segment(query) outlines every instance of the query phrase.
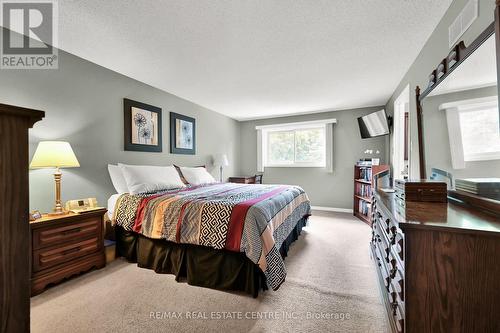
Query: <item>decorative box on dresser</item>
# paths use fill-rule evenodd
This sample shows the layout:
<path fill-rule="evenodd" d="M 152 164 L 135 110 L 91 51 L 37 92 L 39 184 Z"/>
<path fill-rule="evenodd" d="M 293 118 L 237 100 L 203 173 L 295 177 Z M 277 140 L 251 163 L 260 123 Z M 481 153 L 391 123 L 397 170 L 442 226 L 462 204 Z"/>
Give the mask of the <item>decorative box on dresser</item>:
<path fill-rule="evenodd" d="M 29 262 L 29 201 L 28 168 L 29 161 L 28 130 L 38 121 L 44 117 L 44 112 L 7 105 L 0 104 L 0 332 L 28 332 L 30 328 Z"/>
<path fill-rule="evenodd" d="M 367 224 L 371 226 L 371 210 L 374 181 L 374 177 L 380 173 L 389 170 L 389 165 L 366 165 L 368 166 L 354 165 L 354 184 L 353 207 L 353 214 Z"/>
<path fill-rule="evenodd" d="M 450 203 L 410 202 L 403 203 L 391 193 L 376 191 L 374 195 L 371 249 L 390 323 L 393 332 L 419 333 L 424 332 L 500 332 L 500 321 L 498 317 L 500 306 L 500 217 L 483 213 L 462 205 Z"/>
<path fill-rule="evenodd" d="M 57 283 L 76 274 L 95 268 L 101 268 L 105 266 L 105 258 L 103 232 L 104 221 L 103 219 L 106 209 L 99 209 L 79 214 L 71 213 L 61 216 L 45 216 L 41 219 L 30 223 L 32 256 L 31 257 L 31 292 L 32 296 L 39 294 L 50 284 Z"/>

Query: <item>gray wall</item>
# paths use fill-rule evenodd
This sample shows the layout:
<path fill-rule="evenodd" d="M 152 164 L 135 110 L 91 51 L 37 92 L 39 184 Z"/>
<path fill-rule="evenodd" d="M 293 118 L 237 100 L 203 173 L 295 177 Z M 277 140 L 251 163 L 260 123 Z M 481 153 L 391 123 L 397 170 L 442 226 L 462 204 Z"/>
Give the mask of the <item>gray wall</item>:
<path fill-rule="evenodd" d="M 446 118 L 446 111 L 440 111 L 439 106 L 444 103 L 462 100 L 493 96 L 497 95 L 498 91 L 496 86 L 440 95 L 425 98 L 423 102 L 424 122 L 424 139 L 426 158 L 426 164 L 427 174 L 430 175 L 430 167 L 436 167 L 451 172 L 456 178 L 481 177 L 500 177 L 500 160 L 488 161 L 480 161 L 466 162 L 466 168 L 458 170 L 452 169 L 448 130 Z"/>
<path fill-rule="evenodd" d="M 428 76 L 432 70 L 436 68 L 442 59 L 446 57 L 449 52 L 448 32 L 448 28 L 469 0 L 455 0 L 451 5 L 414 62 L 395 90 L 394 94 L 387 103 L 386 108 L 389 114 L 393 114 L 393 104 L 395 100 L 406 86 L 410 83 L 410 137 L 412 148 L 410 154 L 410 169 L 411 177 L 418 178 L 419 173 L 418 160 L 418 148 L 416 114 L 416 103 L 415 90 L 416 86 L 420 86 L 424 91 L 427 86 Z M 491 23 L 494 21 L 494 16 L 495 0 L 479 0 L 479 16 L 473 24 L 465 33 L 461 38 L 468 45 Z"/>
<path fill-rule="evenodd" d="M 39 140 L 62 140 L 70 142 L 82 167 L 71 169 L 63 169 L 62 194 L 63 200 L 91 197 L 97 197 L 99 204 L 106 206 L 108 197 L 115 192 L 107 170 L 107 164 L 120 162 L 136 164 L 169 165 L 173 163 L 188 166 L 206 164 L 218 180 L 218 172 L 211 164 L 211 155 L 218 152 L 226 152 L 231 165 L 225 169 L 225 177 L 239 173 L 239 126 L 238 122 L 188 101 L 149 86 L 64 52 L 59 51 L 59 70 L 0 70 L 0 103 L 39 109 L 47 112 L 44 120 L 36 124 L 30 132 L 30 150 L 32 155 Z M 123 98 L 128 98 L 163 108 L 163 153 L 131 152 L 123 150 Z M 169 110 L 196 118 L 197 134 L 197 155 L 173 155 L 169 153 Z M 54 199 L 52 169 L 30 170 L 30 208 L 48 212 L 52 207 Z"/>
<path fill-rule="evenodd" d="M 255 174 L 257 166 L 257 135 L 256 126 L 324 119 L 336 118 L 338 122 L 334 127 L 333 134 L 333 167 L 334 171 L 331 175 L 323 168 L 265 168 L 264 177 L 264 183 L 287 184 L 299 185 L 305 189 L 311 199 L 312 205 L 317 206 L 352 209 L 353 181 L 353 166 L 359 158 L 368 157 L 380 157 L 383 164 L 385 153 L 385 137 L 361 140 L 356 118 L 378 110 L 384 107 L 373 107 L 360 109 L 329 112 L 300 116 L 287 117 L 241 122 L 241 170 L 243 174 Z M 363 154 L 366 149 L 380 150 L 380 155 L 374 156 Z"/>

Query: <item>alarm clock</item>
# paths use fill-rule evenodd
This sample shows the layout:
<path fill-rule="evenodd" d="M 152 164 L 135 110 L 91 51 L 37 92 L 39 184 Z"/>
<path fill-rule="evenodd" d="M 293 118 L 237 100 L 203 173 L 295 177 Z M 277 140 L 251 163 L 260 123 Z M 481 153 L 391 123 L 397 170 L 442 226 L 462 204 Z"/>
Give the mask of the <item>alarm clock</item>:
<path fill-rule="evenodd" d="M 71 211 L 75 213 L 80 213 L 88 211 L 97 210 L 95 209 L 100 209 L 103 207 L 98 207 L 97 200 L 96 198 L 86 198 L 84 199 L 70 200 L 66 202 L 65 207 L 66 211 Z"/>

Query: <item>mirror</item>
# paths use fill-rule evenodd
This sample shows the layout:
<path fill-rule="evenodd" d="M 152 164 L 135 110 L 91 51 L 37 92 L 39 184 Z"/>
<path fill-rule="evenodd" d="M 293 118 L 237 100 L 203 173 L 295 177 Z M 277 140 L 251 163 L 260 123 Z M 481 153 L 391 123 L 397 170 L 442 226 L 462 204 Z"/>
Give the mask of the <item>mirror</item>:
<path fill-rule="evenodd" d="M 428 177 L 446 177 L 446 173 L 450 173 L 454 181 L 455 185 L 463 183 L 463 179 L 474 178 L 500 178 L 500 142 L 496 55 L 495 34 L 487 39 L 466 59 L 461 63 L 421 101 L 423 116 L 423 134 L 426 170 Z M 491 191 L 496 199 L 500 199 L 500 190 L 496 194 Z M 432 169 L 439 169 L 445 172 L 440 173 Z"/>

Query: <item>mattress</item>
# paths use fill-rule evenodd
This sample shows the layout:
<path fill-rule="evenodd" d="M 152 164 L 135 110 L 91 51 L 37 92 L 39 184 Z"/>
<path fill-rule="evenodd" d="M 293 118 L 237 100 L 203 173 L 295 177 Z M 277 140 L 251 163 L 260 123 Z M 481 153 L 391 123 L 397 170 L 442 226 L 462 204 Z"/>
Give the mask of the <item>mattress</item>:
<path fill-rule="evenodd" d="M 266 276 L 269 286 L 275 291 L 285 279 L 286 273 L 283 260 L 279 252 L 281 246 L 301 219 L 310 215 L 310 202 L 304 190 L 298 186 L 238 184 L 230 183 L 211 184 L 138 195 L 122 194 L 114 204 L 112 222 L 128 231 L 132 231 L 152 239 L 163 239 L 174 243 L 200 245 L 219 250 L 225 250 L 244 253 L 251 261 L 259 266 Z"/>
<path fill-rule="evenodd" d="M 116 204 L 121 195 L 122 194 L 114 194 L 108 199 L 107 204 L 108 216 L 112 221 L 114 213 L 116 205 Z"/>

